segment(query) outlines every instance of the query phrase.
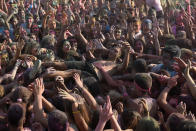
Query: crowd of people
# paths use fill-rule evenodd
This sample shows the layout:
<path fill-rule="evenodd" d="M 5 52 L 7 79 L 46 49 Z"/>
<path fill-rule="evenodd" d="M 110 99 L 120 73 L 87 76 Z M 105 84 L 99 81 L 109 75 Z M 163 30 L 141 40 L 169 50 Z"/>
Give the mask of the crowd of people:
<path fill-rule="evenodd" d="M 120 131 L 124 130 L 129 131 L 196 131 L 196 123 L 195 119 L 196 111 L 196 40 L 195 36 L 196 32 L 196 2 L 188 0 L 181 1 L 167 0 L 163 1 L 157 0 L 67 0 L 0 0 L 0 118 L 0 131 L 104 131 Z"/>

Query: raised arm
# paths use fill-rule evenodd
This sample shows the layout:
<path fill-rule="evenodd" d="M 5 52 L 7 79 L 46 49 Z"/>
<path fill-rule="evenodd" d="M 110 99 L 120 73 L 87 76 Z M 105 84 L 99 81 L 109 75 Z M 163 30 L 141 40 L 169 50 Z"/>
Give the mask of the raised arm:
<path fill-rule="evenodd" d="M 154 22 L 153 34 L 154 36 L 155 47 L 156 51 L 156 55 L 159 56 L 161 55 L 161 50 L 159 40 L 158 38 L 159 30 L 158 22 L 156 18 L 153 19 L 155 19 Z"/>
<path fill-rule="evenodd" d="M 46 72 L 43 76 L 44 77 L 49 78 L 58 76 L 62 76 L 64 78 L 68 78 L 73 77 L 74 73 L 78 73 L 81 74 L 81 71 L 80 70 L 72 69 L 64 71 L 57 71 L 53 68 L 48 68 Z"/>
<path fill-rule="evenodd" d="M 70 101 L 72 104 L 72 113 L 74 117 L 75 122 L 77 126 L 79 129 L 79 130 L 84 131 L 88 131 L 90 130 L 80 111 L 78 109 L 78 103 L 77 103 L 75 98 L 67 92 L 66 91 L 62 89 L 58 89 L 59 91 L 59 95 L 62 99 L 66 101 Z"/>
<path fill-rule="evenodd" d="M 12 58 L 8 66 L 12 66 L 20 56 L 21 54 L 22 49 L 23 50 L 25 44 L 24 40 L 21 39 L 19 42 L 18 46 L 17 44 L 16 56 L 15 54 L 14 58 Z"/>
<path fill-rule="evenodd" d="M 107 96 L 107 100 L 103 107 L 100 107 L 100 111 L 99 120 L 98 124 L 95 130 L 96 131 L 103 131 L 105 126 L 107 122 L 107 121 L 111 119 L 113 115 L 112 108 L 109 96 Z M 115 129 L 118 129 L 118 126 L 116 126 L 117 128 Z M 115 130 L 118 131 L 119 131 L 119 130 Z M 120 130 L 121 131 L 121 128 Z"/>
<path fill-rule="evenodd" d="M 9 30 L 10 28 L 9 22 L 12 17 L 19 12 L 17 11 L 13 11 L 15 12 L 12 12 L 6 20 L 6 24 L 8 28 Z"/>
<path fill-rule="evenodd" d="M 164 111 L 168 114 L 169 114 L 173 113 L 178 111 L 170 105 L 167 101 L 167 97 L 169 92 L 170 92 L 173 87 L 177 85 L 177 80 L 178 76 L 173 76 L 175 77 L 170 78 L 168 82 L 167 87 L 162 91 L 157 100 L 158 103 L 161 108 L 165 110 Z"/>
<path fill-rule="evenodd" d="M 190 90 L 191 94 L 196 101 L 196 85 L 194 81 L 190 75 L 189 71 L 191 67 L 191 63 L 190 60 L 184 72 L 184 76 L 187 81 L 188 86 Z"/>
<path fill-rule="evenodd" d="M 87 102 L 93 110 L 97 110 L 98 109 L 98 105 L 96 101 L 89 91 L 84 87 L 83 83 L 80 78 L 79 74 L 75 73 L 77 74 L 74 74 L 74 77 L 73 77 L 76 83 L 78 88 L 81 92 L 83 96 Z"/>
<path fill-rule="evenodd" d="M 39 121 L 46 129 L 48 126 L 48 121 L 43 110 L 42 99 L 42 95 L 44 91 L 44 88 L 43 79 L 36 79 L 34 90 L 34 101 L 33 110 L 35 115 L 35 119 L 38 123 Z"/>
<path fill-rule="evenodd" d="M 93 65 L 96 67 L 97 67 L 97 70 L 98 68 L 101 73 L 103 77 L 106 81 L 109 86 L 113 87 L 117 87 L 121 86 L 122 82 L 120 83 L 118 83 L 118 80 L 114 80 L 102 67 L 101 64 L 97 63 Z"/>
<path fill-rule="evenodd" d="M 75 34 L 77 38 L 78 37 L 86 47 L 87 44 L 88 46 L 88 41 L 84 36 L 81 31 L 81 29 L 80 24 L 76 26 Z"/>

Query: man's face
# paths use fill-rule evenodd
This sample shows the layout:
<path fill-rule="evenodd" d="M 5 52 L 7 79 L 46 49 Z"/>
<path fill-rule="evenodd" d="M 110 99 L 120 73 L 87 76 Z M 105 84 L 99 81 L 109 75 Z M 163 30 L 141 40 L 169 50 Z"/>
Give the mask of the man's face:
<path fill-rule="evenodd" d="M 11 48 L 13 53 L 15 54 L 17 49 L 16 46 L 17 45 L 12 45 Z"/>
<path fill-rule="evenodd" d="M 136 41 L 135 45 L 134 46 L 134 50 L 139 53 L 143 53 L 143 43 L 140 41 Z"/>
<path fill-rule="evenodd" d="M 115 31 L 115 35 L 116 39 L 120 39 L 121 37 L 121 30 L 119 29 Z"/>
<path fill-rule="evenodd" d="M 8 54 L 6 50 L 3 50 L 5 51 L 1 51 L 3 52 L 1 56 L 1 65 L 4 66 L 8 63 L 6 62 L 9 62 L 9 58 Z"/>
<path fill-rule="evenodd" d="M 49 25 L 50 29 L 56 29 L 56 22 L 53 20 L 49 22 Z"/>
<path fill-rule="evenodd" d="M 144 33 L 146 33 L 150 32 L 150 26 L 149 28 L 148 24 L 143 24 L 142 27 L 142 32 Z"/>
<path fill-rule="evenodd" d="M 31 25 L 32 25 L 33 21 L 33 18 L 29 17 L 31 18 L 28 18 L 28 24 Z"/>
<path fill-rule="evenodd" d="M 33 47 L 31 51 L 32 55 L 37 56 L 38 52 L 38 48 L 36 46 L 34 49 Z"/>
<path fill-rule="evenodd" d="M 75 39 L 71 39 L 70 42 L 72 46 L 72 49 L 76 51 L 77 49 L 77 40 Z"/>
<path fill-rule="evenodd" d="M 108 54 L 109 58 L 114 59 L 119 57 L 120 55 L 120 51 L 121 51 L 119 47 L 112 47 L 114 48 L 110 49 L 109 56 Z"/>
<path fill-rule="evenodd" d="M 141 26 L 139 22 L 135 22 L 133 25 L 134 30 L 135 32 L 139 32 L 141 28 Z"/>
<path fill-rule="evenodd" d="M 13 21 L 13 25 L 17 25 L 18 23 L 18 22 L 17 18 L 14 18 Z"/>
<path fill-rule="evenodd" d="M 70 43 L 66 43 L 63 45 L 63 49 L 64 53 L 68 52 L 71 48 L 71 47 Z"/>

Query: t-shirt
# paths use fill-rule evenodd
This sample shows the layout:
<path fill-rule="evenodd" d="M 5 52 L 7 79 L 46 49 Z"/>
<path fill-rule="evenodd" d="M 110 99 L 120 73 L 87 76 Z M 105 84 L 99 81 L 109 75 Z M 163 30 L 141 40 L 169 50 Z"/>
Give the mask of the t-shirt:
<path fill-rule="evenodd" d="M 146 4 L 151 7 L 155 8 L 156 11 L 162 11 L 163 10 L 161 4 L 160 0 L 146 0 Z"/>
<path fill-rule="evenodd" d="M 151 71 L 157 73 L 162 69 L 165 69 L 163 64 L 158 64 L 157 66 L 153 67 Z M 166 69 L 169 73 L 171 76 L 172 77 L 176 75 L 177 73 L 173 70 Z"/>

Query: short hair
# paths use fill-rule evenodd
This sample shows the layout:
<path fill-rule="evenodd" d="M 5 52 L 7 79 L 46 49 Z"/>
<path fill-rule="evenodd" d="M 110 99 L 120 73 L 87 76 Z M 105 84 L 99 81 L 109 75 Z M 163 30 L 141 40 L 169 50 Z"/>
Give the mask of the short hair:
<path fill-rule="evenodd" d="M 142 89 L 149 90 L 152 86 L 152 78 L 149 74 L 145 73 L 137 73 L 134 79 L 138 86 L 139 85 Z"/>
<path fill-rule="evenodd" d="M 48 121 L 48 127 L 50 131 L 65 131 L 67 128 L 68 119 L 66 114 L 63 112 L 59 110 L 56 110 L 52 111 L 50 114 L 49 112 Z"/>
<path fill-rule="evenodd" d="M 53 50 L 54 48 L 54 46 L 56 42 L 55 38 L 50 35 L 46 35 L 46 37 L 45 35 L 41 41 L 41 45 L 44 49 L 45 48 Z"/>
<path fill-rule="evenodd" d="M 25 115 L 26 111 L 25 110 L 22 106 L 23 105 L 18 104 L 14 103 L 16 104 L 12 104 L 9 108 L 8 113 L 8 121 L 11 126 L 18 127 L 23 125 L 23 120 L 25 119 Z"/>
<path fill-rule="evenodd" d="M 140 119 L 141 121 L 141 116 L 138 112 L 134 111 L 133 111 L 130 109 L 125 109 L 122 114 L 122 120 L 124 128 L 125 129 L 126 129 L 130 128 L 135 130 L 136 127 L 139 121 Z"/>
<path fill-rule="evenodd" d="M 165 47 L 163 50 L 163 52 L 170 54 L 171 57 L 180 57 L 181 56 L 181 52 L 180 48 L 176 45 L 172 45 Z"/>
<path fill-rule="evenodd" d="M 133 62 L 133 67 L 137 73 L 142 73 L 146 72 L 147 68 L 147 65 L 145 60 L 143 59 L 137 59 L 137 60 Z"/>
<path fill-rule="evenodd" d="M 170 114 L 170 115 L 167 120 L 167 123 L 166 123 L 170 130 L 171 131 L 177 131 L 179 129 L 179 125 L 180 126 L 182 121 L 186 119 L 185 118 L 182 114 L 178 113 L 174 113 Z"/>
<path fill-rule="evenodd" d="M 181 54 L 184 55 L 186 55 L 190 57 L 190 58 L 193 57 L 193 53 L 190 49 L 182 48 L 181 50 Z"/>
<path fill-rule="evenodd" d="M 22 102 L 28 104 L 30 103 L 33 97 L 33 95 L 31 91 L 30 91 L 25 87 L 19 86 L 21 87 L 17 87 L 14 91 L 12 97 L 11 95 L 11 99 L 13 102 L 17 102 L 19 100 L 17 99 L 22 99 Z"/>
<path fill-rule="evenodd" d="M 137 131 L 160 131 L 160 127 L 159 124 L 154 118 L 150 117 L 145 117 L 141 119 L 137 125 L 136 130 Z"/>
<path fill-rule="evenodd" d="M 179 129 L 182 131 L 196 131 L 196 122 L 194 122 L 196 121 L 186 120 L 182 122 Z"/>

